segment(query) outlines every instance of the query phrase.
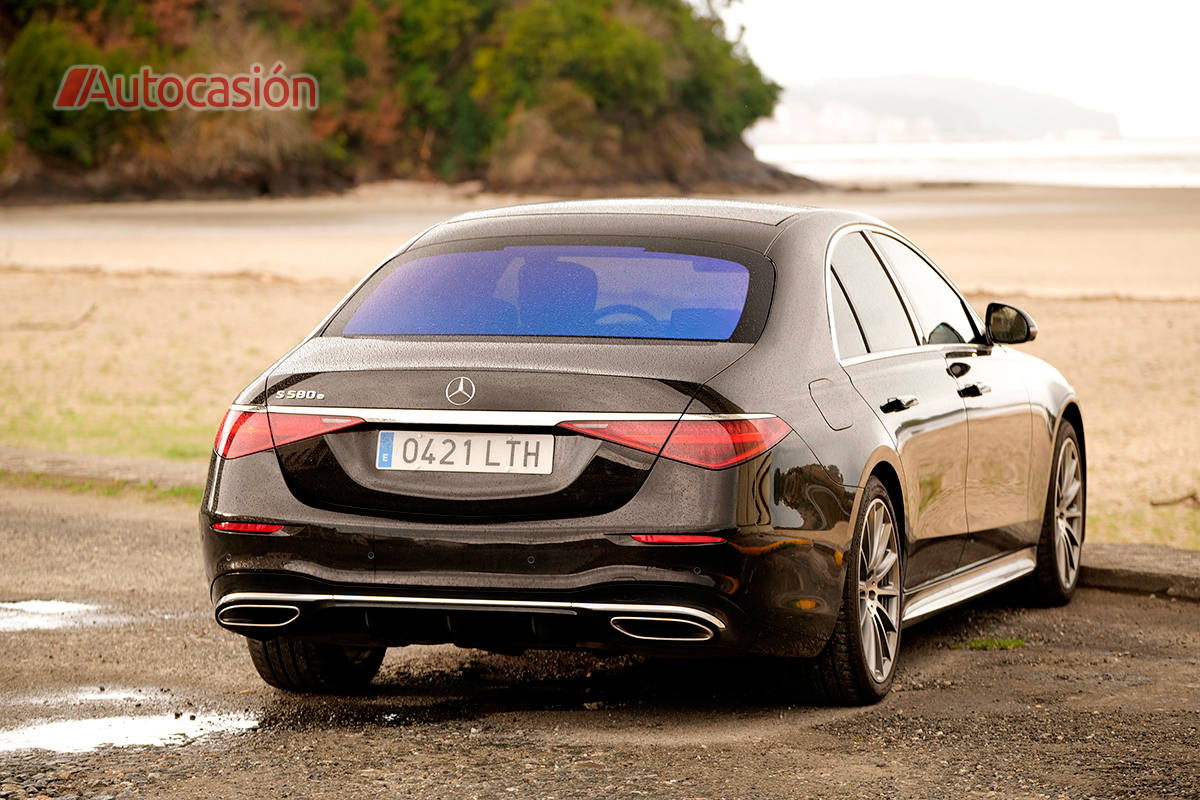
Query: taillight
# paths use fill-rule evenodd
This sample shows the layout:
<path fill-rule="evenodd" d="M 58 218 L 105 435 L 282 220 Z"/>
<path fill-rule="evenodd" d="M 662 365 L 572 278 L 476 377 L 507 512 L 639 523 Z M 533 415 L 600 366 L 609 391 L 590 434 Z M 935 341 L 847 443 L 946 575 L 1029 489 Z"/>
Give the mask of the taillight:
<path fill-rule="evenodd" d="M 682 420 L 672 433 L 662 453 L 664 457 L 711 469 L 722 469 L 747 461 L 768 451 L 791 432 L 790 427 L 776 416 L 758 419 L 697 420 Z"/>
<path fill-rule="evenodd" d="M 224 458 L 232 459 L 361 424 L 365 421 L 357 417 L 331 416 L 253 411 L 241 411 L 230 409 L 221 423 L 214 445 L 215 452 Z"/>
<path fill-rule="evenodd" d="M 271 433 L 276 447 L 330 433 L 364 423 L 363 419 L 356 417 L 311 415 L 267 412 Z"/>
<path fill-rule="evenodd" d="M 676 424 L 675 420 L 623 420 L 619 421 L 575 421 L 563 422 L 558 425 L 581 434 L 619 444 L 653 454 L 659 453 Z"/>
<path fill-rule="evenodd" d="M 722 543 L 726 541 L 723 537 L 707 535 L 677 534 L 634 534 L 630 537 L 639 542 L 650 544 L 701 544 Z"/>
<path fill-rule="evenodd" d="M 220 531 L 229 532 L 262 533 L 273 533 L 282 530 L 283 524 L 252 523 L 246 522 L 220 522 L 211 524 L 212 529 Z"/>
<path fill-rule="evenodd" d="M 792 430 L 778 417 L 771 416 L 754 419 L 683 419 L 679 421 L 641 420 L 581 421 L 563 422 L 560 426 L 581 434 L 627 446 L 674 460 L 710 469 L 724 469 L 747 461 L 770 450 Z"/>
<path fill-rule="evenodd" d="M 231 409 L 226 414 L 219 429 L 214 446 L 215 452 L 222 457 L 230 459 L 269 449 L 273 446 L 269 424 L 265 412 L 238 411 Z"/>

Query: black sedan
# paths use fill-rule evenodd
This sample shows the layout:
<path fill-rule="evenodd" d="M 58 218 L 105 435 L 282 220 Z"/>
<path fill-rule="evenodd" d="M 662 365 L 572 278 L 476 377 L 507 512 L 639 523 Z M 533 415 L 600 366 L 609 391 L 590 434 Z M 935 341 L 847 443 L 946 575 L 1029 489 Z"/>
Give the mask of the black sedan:
<path fill-rule="evenodd" d="M 1021 578 L 1032 602 L 1064 603 L 1078 580 L 1085 511 L 1085 436 L 1075 394 L 1055 368 L 1009 347 L 1033 339 L 1037 327 L 1020 309 L 993 302 L 982 320 L 934 264 L 893 227 L 847 211 L 703 200 L 629 200 L 537 204 L 466 214 L 424 231 L 371 272 L 304 341 L 253 381 L 230 408 L 218 432 L 200 517 L 205 561 L 218 624 L 247 637 L 254 664 L 268 684 L 296 691 L 352 691 L 371 682 L 388 646 L 440 642 L 510 653 L 533 648 L 577 648 L 691 657 L 750 653 L 805 659 L 815 686 L 835 702 L 874 702 L 890 689 L 906 624 Z"/>

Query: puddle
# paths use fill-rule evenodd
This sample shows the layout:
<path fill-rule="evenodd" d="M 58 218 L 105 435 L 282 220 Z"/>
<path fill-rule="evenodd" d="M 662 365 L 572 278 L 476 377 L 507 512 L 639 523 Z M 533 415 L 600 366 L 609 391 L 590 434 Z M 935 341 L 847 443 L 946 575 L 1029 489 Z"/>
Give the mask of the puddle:
<path fill-rule="evenodd" d="M 140 702 L 148 700 L 147 696 L 143 691 L 122 690 L 86 689 L 59 695 L 63 701 L 75 704 L 94 702 L 123 702 L 136 701 Z"/>
<path fill-rule="evenodd" d="M 62 629 L 81 625 L 102 623 L 111 624 L 127 621 L 128 617 L 105 612 L 103 606 L 55 600 L 23 600 L 8 602 L 0 602 L 0 632 L 13 632 Z"/>
<path fill-rule="evenodd" d="M 162 746 L 186 743 L 211 734 L 239 732 L 259 727 L 258 714 L 197 710 L 192 700 L 179 697 L 174 690 L 92 686 L 20 695 L 0 695 L 0 715 L 6 727 L 22 722 L 20 727 L 0 729 L 0 753 L 18 750 L 47 750 L 68 753 L 86 752 L 106 747 L 142 746 Z"/>
<path fill-rule="evenodd" d="M 10 632 L 43 629 L 55 629 L 76 625 L 95 617 L 100 607 L 93 605 L 53 600 L 26 600 L 15 602 L 0 602 L 0 632 Z"/>
<path fill-rule="evenodd" d="M 0 694 L 0 706 L 19 706 L 31 708 L 44 707 L 78 706 L 101 703 L 155 703 L 164 708 L 173 698 L 160 696 L 167 692 L 154 692 L 141 689 L 132 689 L 97 687 L 85 687 L 76 689 L 70 689 L 21 695 L 13 694 Z"/>
<path fill-rule="evenodd" d="M 179 716 L 171 713 L 151 716 L 122 716 L 34 723 L 14 730 L 0 731 L 0 752 L 17 750 L 36 749 L 64 752 L 85 752 L 108 746 L 160 746 L 185 743 L 197 738 L 215 733 L 244 731 L 257 727 L 258 719 L 244 714 L 183 714 Z"/>

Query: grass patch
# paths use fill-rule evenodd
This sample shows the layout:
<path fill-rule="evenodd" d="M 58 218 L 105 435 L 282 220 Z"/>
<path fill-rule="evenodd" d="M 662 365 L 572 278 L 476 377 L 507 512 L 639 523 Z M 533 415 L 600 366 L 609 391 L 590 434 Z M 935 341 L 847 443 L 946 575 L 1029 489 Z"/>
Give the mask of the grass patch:
<path fill-rule="evenodd" d="M 174 460 L 206 460 L 211 452 L 212 443 L 221 414 L 189 411 L 177 420 L 161 420 L 148 417 L 153 411 L 137 405 L 123 406 L 114 403 L 111 407 L 97 405 L 77 411 L 45 411 L 29 408 L 0 423 L 0 442 L 14 446 L 61 452 L 78 452 L 105 455 L 164 458 Z"/>
<path fill-rule="evenodd" d="M 161 449 L 161 454 L 167 458 L 175 460 L 206 460 L 211 456 L 213 449 L 211 437 L 207 435 L 208 431 L 204 430 L 200 437 L 192 436 L 187 442 L 176 442 L 165 444 Z"/>
<path fill-rule="evenodd" d="M 1200 510 L 1183 505 L 1156 507 L 1151 506 L 1130 510 L 1096 511 L 1089 510 L 1088 517 L 1087 538 L 1096 541 L 1124 543 L 1159 544 L 1200 551 Z"/>
<path fill-rule="evenodd" d="M 977 637 L 967 640 L 964 644 L 954 646 L 954 649 L 966 649 L 976 651 L 999 650 L 1013 650 L 1022 647 L 1026 642 L 1025 638 L 1017 637 Z"/>
<path fill-rule="evenodd" d="M 132 497 L 157 502 L 170 502 L 198 506 L 202 500 L 204 488 L 200 486 L 185 486 L 161 487 L 150 481 L 138 483 L 121 480 L 92 480 L 62 477 L 39 473 L 12 472 L 0 470 L 0 486 L 62 490 L 78 494 L 114 497 Z"/>

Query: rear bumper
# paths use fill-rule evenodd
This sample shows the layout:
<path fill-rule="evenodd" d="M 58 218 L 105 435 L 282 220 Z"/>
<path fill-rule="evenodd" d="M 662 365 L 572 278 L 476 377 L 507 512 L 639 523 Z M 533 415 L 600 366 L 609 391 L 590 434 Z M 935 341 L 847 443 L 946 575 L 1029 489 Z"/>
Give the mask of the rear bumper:
<path fill-rule="evenodd" d="M 432 518 L 390 519 L 305 506 L 286 489 L 274 453 L 259 453 L 227 462 L 215 457 L 199 522 L 204 561 L 219 623 L 240 634 L 263 639 L 282 635 L 374 646 L 445 642 L 499 650 L 601 648 L 672 654 L 747 652 L 792 656 L 814 655 L 826 643 L 837 615 L 845 574 L 843 556 L 851 535 L 847 519 L 853 496 L 827 481 L 822 467 L 791 467 L 789 439 L 765 457 L 726 471 L 706 471 L 674 464 L 656 468 L 634 499 L 614 512 L 588 517 L 540 521 L 451 524 Z M 662 545 L 637 543 L 630 533 L 717 533 L 725 543 Z M 280 521 L 283 529 L 273 533 L 243 533 L 212 530 L 212 523 L 231 519 Z"/>
<path fill-rule="evenodd" d="M 731 615 L 690 605 L 584 600 L 530 599 L 359 593 L 349 587 L 339 592 L 230 592 L 217 599 L 215 614 L 219 625 L 250 638 L 268 638 L 284 635 L 363 646 L 397 646 L 409 644 L 452 643 L 462 646 L 515 651 L 540 648 L 611 649 L 651 652 L 739 649 Z"/>
<path fill-rule="evenodd" d="M 830 634 L 841 582 L 837 552 L 799 540 L 780 539 L 783 546 L 768 553 L 747 552 L 733 542 L 708 545 L 630 545 L 625 537 L 602 536 L 565 545 L 545 542 L 491 549 L 490 572 L 478 561 L 470 571 L 443 569 L 375 569 L 371 558 L 352 566 L 331 542 L 337 534 L 316 537 L 219 533 L 207 527 L 203 530 L 214 576 L 210 591 L 218 624 L 253 639 L 286 635 L 364 647 L 446 643 L 504 651 L 535 649 L 608 649 L 659 654 L 748 653 L 805 656 L 818 652 Z M 565 569 L 557 561 L 574 563 L 580 549 L 599 551 L 585 570 Z M 536 551 L 536 562 L 550 562 L 546 571 L 524 571 Z M 421 561 L 421 549 L 414 547 L 408 563 Z"/>

